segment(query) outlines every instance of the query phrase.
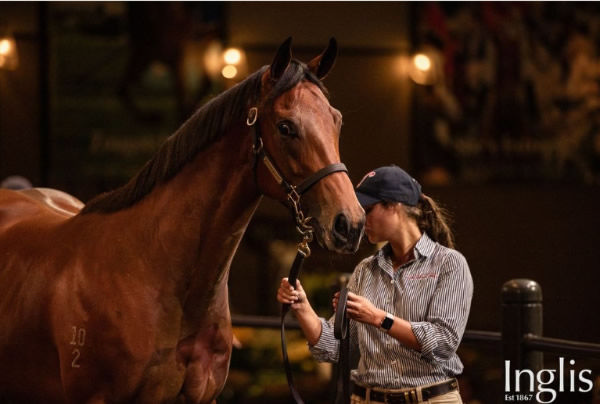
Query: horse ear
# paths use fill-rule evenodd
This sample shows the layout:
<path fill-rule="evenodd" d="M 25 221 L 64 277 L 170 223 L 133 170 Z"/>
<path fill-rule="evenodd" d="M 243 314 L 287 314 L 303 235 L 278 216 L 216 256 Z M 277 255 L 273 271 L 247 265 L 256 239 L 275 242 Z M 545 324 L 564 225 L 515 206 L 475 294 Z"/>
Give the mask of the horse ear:
<path fill-rule="evenodd" d="M 289 64 L 291 60 L 291 47 L 292 37 L 288 37 L 280 46 L 270 67 L 270 78 L 274 80 L 278 80 L 282 76 Z"/>
<path fill-rule="evenodd" d="M 320 79 L 323 79 L 328 73 L 334 65 L 338 50 L 337 41 L 332 37 L 329 42 L 328 46 L 324 52 L 320 55 L 311 60 L 307 65 L 312 72 Z"/>

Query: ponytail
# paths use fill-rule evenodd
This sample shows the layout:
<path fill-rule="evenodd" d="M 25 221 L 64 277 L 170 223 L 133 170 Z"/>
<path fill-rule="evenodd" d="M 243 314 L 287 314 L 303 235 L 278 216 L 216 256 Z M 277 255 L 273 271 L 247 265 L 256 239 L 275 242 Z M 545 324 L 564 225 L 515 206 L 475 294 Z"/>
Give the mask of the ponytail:
<path fill-rule="evenodd" d="M 454 236 L 449 225 L 449 215 L 447 211 L 436 203 L 431 197 L 421 193 L 417 206 L 413 207 L 404 205 L 408 216 L 415 219 L 419 228 L 422 232 L 426 232 L 431 239 L 449 248 L 454 248 Z"/>

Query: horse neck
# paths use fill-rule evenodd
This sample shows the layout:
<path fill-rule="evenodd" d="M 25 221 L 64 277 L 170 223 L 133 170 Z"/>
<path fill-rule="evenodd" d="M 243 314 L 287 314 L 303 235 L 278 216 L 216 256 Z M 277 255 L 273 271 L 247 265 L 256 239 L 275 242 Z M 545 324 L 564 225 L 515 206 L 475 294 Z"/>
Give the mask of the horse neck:
<path fill-rule="evenodd" d="M 209 285 L 226 287 L 231 261 L 250 220 L 261 198 L 254 181 L 250 153 L 251 141 L 247 131 L 240 131 L 226 135 L 202 151 L 170 181 L 158 187 L 140 203 L 135 216 L 140 224 L 146 251 L 152 261 L 162 266 L 156 270 L 169 271 L 164 275 L 171 279 L 176 279 L 177 287 L 184 300 L 188 299 L 192 290 L 203 290 L 203 296 L 196 296 L 195 300 L 204 299 L 210 295 Z"/>

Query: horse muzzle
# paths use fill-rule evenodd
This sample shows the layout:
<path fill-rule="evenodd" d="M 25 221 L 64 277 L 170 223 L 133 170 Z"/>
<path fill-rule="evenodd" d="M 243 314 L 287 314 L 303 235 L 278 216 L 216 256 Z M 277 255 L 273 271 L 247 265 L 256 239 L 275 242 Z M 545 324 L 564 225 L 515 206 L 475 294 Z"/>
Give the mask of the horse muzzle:
<path fill-rule="evenodd" d="M 314 228 L 317 241 L 321 246 L 331 251 L 349 254 L 357 251 L 364 232 L 365 217 L 363 216 L 353 220 L 347 213 L 341 212 L 334 216 L 330 226 L 323 226 L 318 220 L 312 220 L 310 225 Z"/>
<path fill-rule="evenodd" d="M 333 244 L 336 250 L 347 253 L 353 253 L 357 251 L 364 231 L 364 217 L 353 224 L 345 213 L 340 213 L 335 216 L 331 231 Z"/>

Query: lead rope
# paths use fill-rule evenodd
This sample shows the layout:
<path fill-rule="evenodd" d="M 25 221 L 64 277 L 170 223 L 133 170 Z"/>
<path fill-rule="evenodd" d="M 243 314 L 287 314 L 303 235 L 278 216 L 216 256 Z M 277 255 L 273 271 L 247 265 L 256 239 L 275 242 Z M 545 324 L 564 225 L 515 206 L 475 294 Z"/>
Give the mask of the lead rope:
<path fill-rule="evenodd" d="M 350 404 L 350 347 L 349 324 L 349 319 L 346 312 L 346 308 L 348 291 L 347 287 L 343 286 L 340 292 L 334 320 L 334 337 L 339 340 L 338 362 L 336 376 L 336 385 L 334 397 L 334 404 Z"/>
<path fill-rule="evenodd" d="M 295 212 L 296 226 L 297 231 L 301 234 L 302 240 L 297 247 L 297 253 L 289 272 L 288 281 L 293 288 L 296 289 L 296 282 L 305 259 L 310 256 L 311 251 L 308 245 L 313 239 L 313 229 L 308 223 L 311 217 L 305 218 L 299 206 L 299 194 L 292 188 L 293 193 L 288 194 L 288 198 L 292 204 Z M 285 335 L 285 320 L 290 308 L 290 304 L 282 304 L 281 315 L 281 342 L 283 361 L 289 388 L 294 399 L 297 404 L 304 404 L 302 399 L 294 384 L 292 371 L 287 352 L 287 347 Z"/>

